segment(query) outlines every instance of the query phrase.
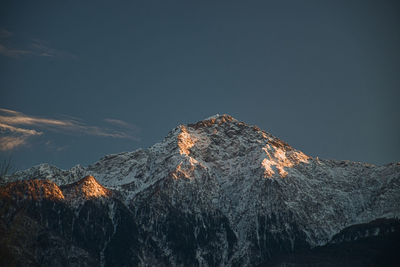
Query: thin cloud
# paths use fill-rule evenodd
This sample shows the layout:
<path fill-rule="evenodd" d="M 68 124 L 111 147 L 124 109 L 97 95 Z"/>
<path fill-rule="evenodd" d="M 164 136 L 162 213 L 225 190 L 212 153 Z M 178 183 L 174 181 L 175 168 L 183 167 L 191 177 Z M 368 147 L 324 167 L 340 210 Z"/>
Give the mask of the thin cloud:
<path fill-rule="evenodd" d="M 5 46 L 1 44 L 0 45 L 0 54 L 4 55 L 5 56 L 13 58 L 17 58 L 21 56 L 26 55 L 32 54 L 32 51 L 26 50 L 16 49 L 12 49 L 8 48 Z"/>
<path fill-rule="evenodd" d="M 5 131 L 9 131 L 9 132 L 21 134 L 31 136 L 37 135 L 41 135 L 43 133 L 32 129 L 28 129 L 20 128 L 5 124 L 1 122 L 0 123 L 0 128 L 3 132 Z"/>
<path fill-rule="evenodd" d="M 66 51 L 61 50 L 50 47 L 49 46 L 45 41 L 38 39 L 33 39 L 33 41 L 31 44 L 31 49 L 35 55 L 44 57 L 63 58 L 73 59 L 77 59 L 77 56 L 70 53 Z"/>
<path fill-rule="evenodd" d="M 46 41 L 38 39 L 33 39 L 21 40 L 25 45 L 19 45 L 25 48 L 16 48 L 15 42 L 11 42 L 16 38 L 12 38 L 13 34 L 5 29 L 0 29 L 0 41 L 1 39 L 0 48 L 0 54 L 7 57 L 14 58 L 18 58 L 24 56 L 31 56 L 46 57 L 66 59 L 77 59 L 77 56 L 69 52 L 51 47 Z"/>
<path fill-rule="evenodd" d="M 77 134 L 124 139 L 129 139 L 139 141 L 139 138 L 135 135 L 133 125 L 120 120 L 114 120 L 124 127 L 112 128 L 107 128 L 90 125 L 76 119 L 64 120 L 34 116 L 30 116 L 17 111 L 0 108 L 0 132 L 6 137 L 1 137 L 0 142 L 0 150 L 10 150 L 27 143 L 27 139 L 33 136 L 37 136 L 41 135 L 47 131 L 68 134 Z M 28 126 L 36 129 L 28 129 L 22 126 Z"/>
<path fill-rule="evenodd" d="M 118 126 L 134 130 L 138 130 L 137 126 L 134 125 L 121 120 L 115 119 L 108 118 L 104 119 L 105 122 Z"/>
<path fill-rule="evenodd" d="M 0 151 L 4 151 L 11 150 L 17 147 L 21 146 L 25 144 L 27 139 L 28 139 L 28 136 L 23 135 L 21 136 L 12 136 L 0 137 Z"/>
<path fill-rule="evenodd" d="M 33 129 L 28 129 L 11 125 L 7 123 L 7 119 L 1 119 L 8 117 L 0 116 L 0 133 L 5 136 L 0 136 L 0 151 L 12 150 L 17 147 L 24 145 L 31 136 L 38 136 L 43 134 L 43 132 L 37 131 Z M 19 114 L 11 110 L 0 109 L 0 111 L 10 115 L 14 117 Z"/>
<path fill-rule="evenodd" d="M 0 107 L 0 112 L 10 114 L 16 114 L 14 115 L 19 114 L 21 114 L 19 112 L 7 109 L 1 108 Z"/>
<path fill-rule="evenodd" d="M 44 143 L 46 147 L 50 150 L 59 152 L 62 151 L 66 150 L 70 147 L 68 145 L 60 146 L 56 145 L 52 140 L 49 140 Z"/>
<path fill-rule="evenodd" d="M 30 116 L 24 115 L 25 114 L 19 112 L 6 109 L 0 108 L 0 113 L 6 113 L 9 115 L 0 115 L 0 122 L 7 124 L 14 125 L 45 125 L 66 126 L 70 124 L 71 124 L 71 122 L 52 119 L 48 119 L 44 118 Z"/>

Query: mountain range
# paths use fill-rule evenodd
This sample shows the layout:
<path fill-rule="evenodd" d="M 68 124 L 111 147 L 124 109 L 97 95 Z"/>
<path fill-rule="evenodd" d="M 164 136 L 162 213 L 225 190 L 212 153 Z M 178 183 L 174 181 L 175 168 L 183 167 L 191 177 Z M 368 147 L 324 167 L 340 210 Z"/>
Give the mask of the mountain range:
<path fill-rule="evenodd" d="M 400 162 L 380 166 L 357 162 L 319 159 L 307 155 L 267 132 L 226 115 L 216 115 L 193 124 L 180 125 L 174 129 L 160 142 L 146 149 L 109 155 L 86 167 L 78 165 L 65 171 L 48 164 L 41 164 L 6 177 L 6 182 L 0 189 L 0 264 L 6 266 L 310 266 L 399 266 L 397 253 L 400 236 Z"/>

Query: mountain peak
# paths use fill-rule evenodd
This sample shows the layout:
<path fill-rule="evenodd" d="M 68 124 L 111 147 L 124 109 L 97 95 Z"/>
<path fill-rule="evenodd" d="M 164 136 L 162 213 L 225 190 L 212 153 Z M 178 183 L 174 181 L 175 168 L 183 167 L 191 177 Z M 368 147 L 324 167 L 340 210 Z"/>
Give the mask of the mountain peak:
<path fill-rule="evenodd" d="M 207 118 L 203 119 L 203 121 L 217 119 L 215 120 L 219 119 L 223 119 L 234 120 L 237 120 L 235 119 L 231 116 L 228 114 L 217 114 L 213 115 Z"/>
<path fill-rule="evenodd" d="M 1 187 L 0 188 L 0 195 L 3 197 L 14 198 L 18 200 L 40 200 L 45 199 L 56 200 L 60 200 L 64 199 L 63 193 L 60 189 L 55 183 L 48 180 L 36 179 L 29 179 L 31 180 L 26 180 L 11 182 Z"/>
<path fill-rule="evenodd" d="M 218 114 L 214 115 L 205 119 L 193 124 L 188 124 L 188 126 L 197 129 L 203 127 L 209 127 L 215 125 L 219 125 L 223 124 L 227 122 L 237 122 L 239 121 L 229 115 L 225 114 L 221 115 Z"/>
<path fill-rule="evenodd" d="M 104 187 L 92 176 L 88 175 L 82 179 L 72 184 L 68 185 L 62 187 L 62 189 L 66 198 L 71 199 L 78 197 L 85 199 L 90 199 L 103 197 L 107 197 L 111 195 L 111 191 Z"/>
<path fill-rule="evenodd" d="M 177 145 L 179 153 L 183 157 L 178 159 L 172 177 L 180 177 L 193 178 L 195 170 L 209 169 L 212 168 L 218 169 L 225 176 L 229 176 L 229 173 L 238 173 L 245 172 L 241 166 L 243 161 L 251 163 L 246 166 L 252 170 L 262 170 L 264 178 L 279 177 L 283 178 L 288 175 L 291 169 L 301 163 L 307 163 L 310 158 L 281 140 L 255 126 L 248 125 L 235 119 L 231 116 L 226 114 L 222 115 L 217 114 L 206 119 L 193 124 L 181 125 L 174 131 L 173 138 L 177 138 Z M 223 167 L 230 161 L 230 168 Z"/>

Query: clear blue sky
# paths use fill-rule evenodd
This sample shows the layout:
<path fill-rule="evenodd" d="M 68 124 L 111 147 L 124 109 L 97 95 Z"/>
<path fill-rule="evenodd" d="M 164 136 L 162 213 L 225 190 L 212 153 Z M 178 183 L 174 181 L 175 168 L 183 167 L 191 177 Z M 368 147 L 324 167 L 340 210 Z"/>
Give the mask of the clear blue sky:
<path fill-rule="evenodd" d="M 382 164 L 400 160 L 400 93 L 400 5 L 398 1 L 56 1 L 0 1 L 0 88 L 1 158 L 12 155 L 17 168 L 25 168 L 44 162 L 67 168 L 79 163 L 85 165 L 92 163 L 106 154 L 145 148 L 160 140 L 177 124 L 195 122 L 216 113 L 225 113 L 272 133 L 308 155 L 331 159 L 344 159 Z"/>

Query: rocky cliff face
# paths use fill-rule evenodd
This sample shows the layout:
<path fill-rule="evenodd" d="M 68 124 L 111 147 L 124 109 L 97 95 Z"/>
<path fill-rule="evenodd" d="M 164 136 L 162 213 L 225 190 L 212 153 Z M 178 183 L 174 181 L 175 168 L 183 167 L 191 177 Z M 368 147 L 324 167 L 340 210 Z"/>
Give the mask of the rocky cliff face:
<path fill-rule="evenodd" d="M 400 206 L 400 165 L 395 163 L 382 166 L 346 161 L 319 160 L 308 156 L 268 133 L 226 115 L 218 115 L 194 124 L 181 125 L 171 131 L 163 141 L 149 148 L 107 156 L 86 168 L 78 166 L 66 171 L 45 164 L 17 173 L 8 179 L 10 183 L 1 188 L 1 230 L 4 234 L 0 241 L 3 255 L 17 264 L 36 264 L 94 266 L 160 266 L 164 265 L 193 266 L 252 266 L 262 264 L 281 266 L 289 262 L 295 264 L 296 257 L 310 264 L 322 264 L 310 255 L 322 255 L 326 264 L 330 264 L 329 251 L 339 251 L 346 244 L 356 244 L 362 240 L 379 240 L 383 247 L 398 239 Z M 391 251 L 377 249 L 375 259 L 385 255 Z M 366 230 L 372 224 L 375 228 Z"/>

